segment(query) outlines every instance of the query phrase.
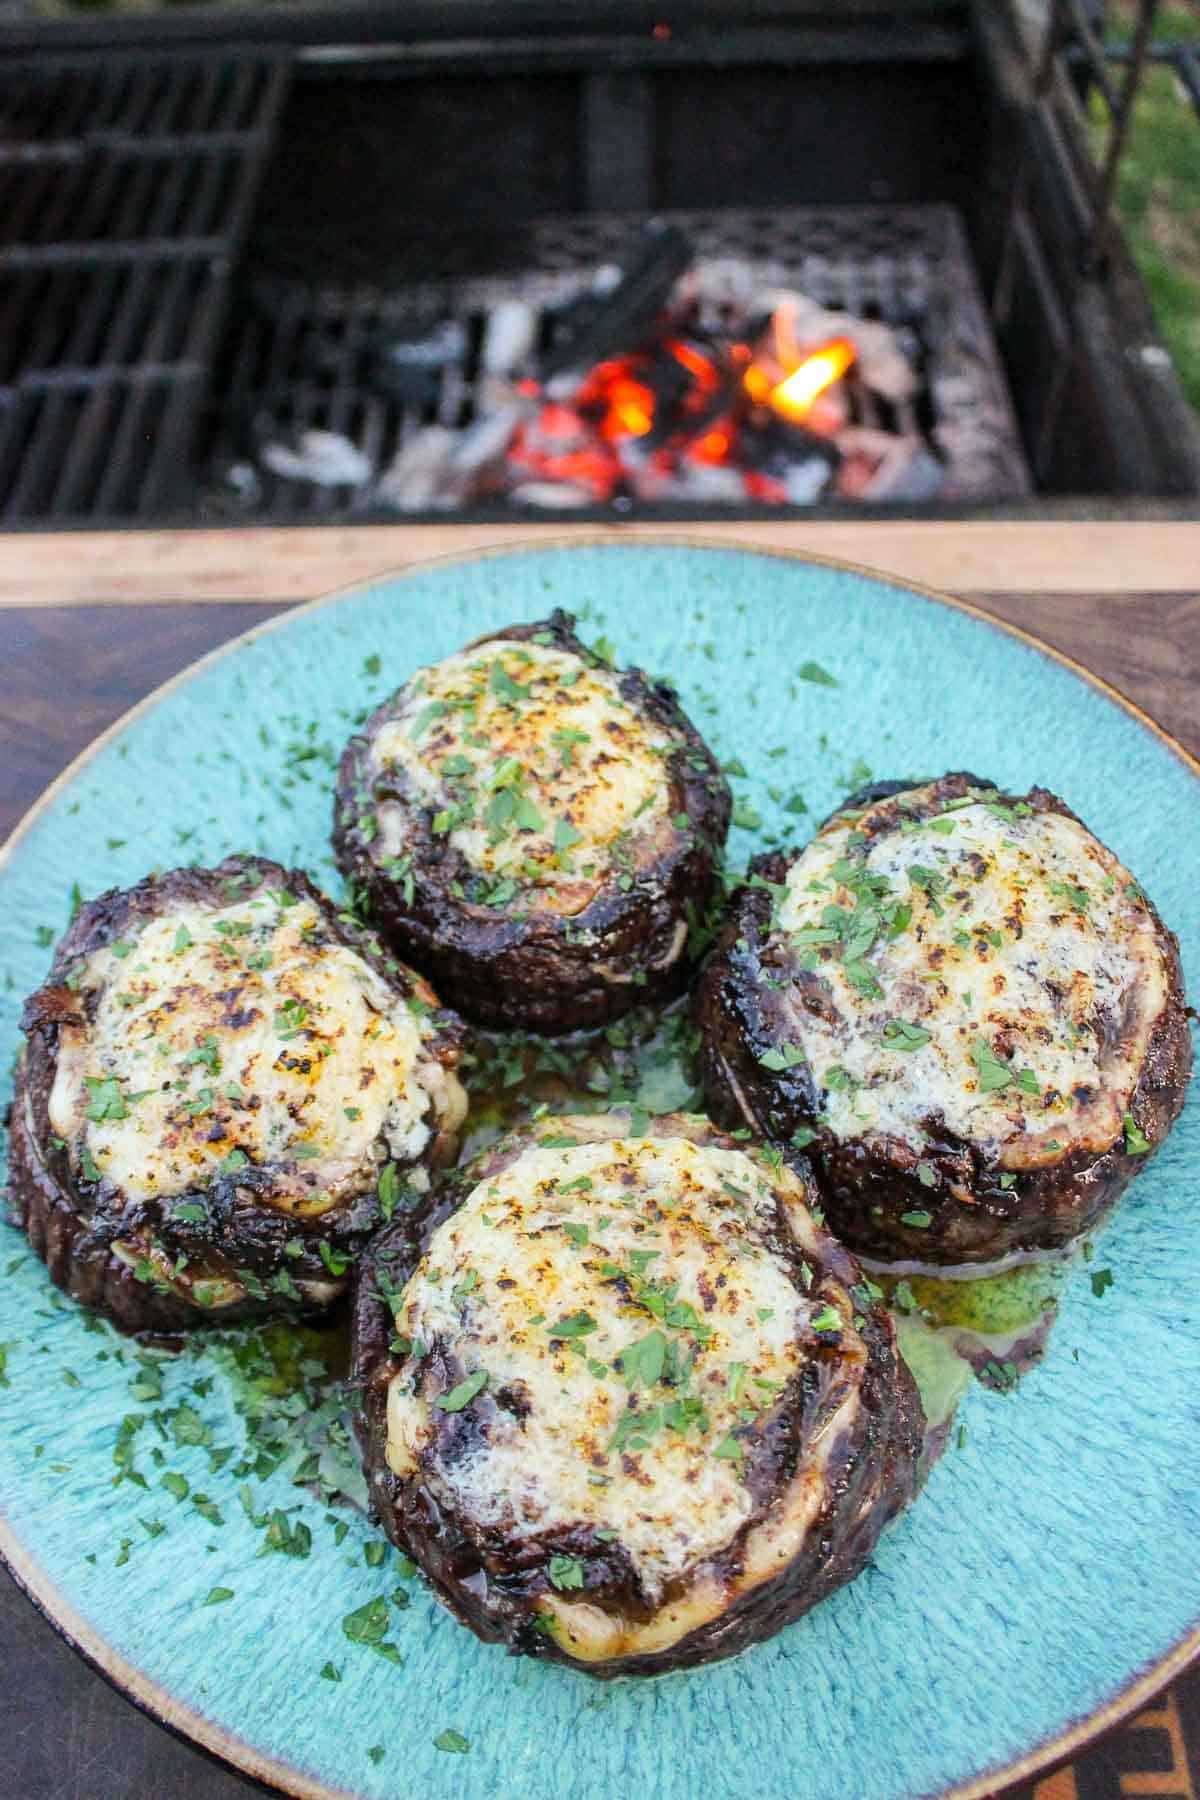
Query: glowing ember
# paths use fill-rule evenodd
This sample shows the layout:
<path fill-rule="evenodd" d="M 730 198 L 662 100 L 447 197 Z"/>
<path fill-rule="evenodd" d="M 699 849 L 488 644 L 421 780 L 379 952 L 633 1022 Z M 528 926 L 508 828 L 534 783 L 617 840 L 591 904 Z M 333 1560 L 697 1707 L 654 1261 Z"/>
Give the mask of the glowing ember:
<path fill-rule="evenodd" d="M 491 412 L 458 435 L 434 425 L 399 456 L 391 487 L 403 509 L 437 502 L 438 477 L 455 500 L 510 494 L 519 505 L 576 508 L 681 499 L 718 505 L 750 501 L 769 506 L 809 505 L 827 494 L 868 500 L 919 480 L 923 491 L 936 491 L 941 468 L 932 456 L 916 461 L 917 438 L 888 424 L 897 404 L 917 383 L 890 327 L 818 306 L 798 291 L 776 289 L 732 300 L 721 288 L 709 299 L 671 268 L 666 272 L 676 284 L 651 318 L 640 290 L 632 316 L 607 319 L 622 284 L 593 296 L 573 327 L 581 349 L 574 366 L 557 348 L 544 376 L 530 350 L 536 336 L 533 310 L 521 335 L 525 357 L 488 370 L 480 389 Z M 881 396 L 864 403 L 864 388 Z"/>
<path fill-rule="evenodd" d="M 769 390 L 765 397 L 769 405 L 782 416 L 797 421 L 805 421 L 819 395 L 844 375 L 857 358 L 856 345 L 849 338 L 836 338 L 808 356 L 783 380 Z"/>
<path fill-rule="evenodd" d="M 623 437 L 648 435 L 654 423 L 655 393 L 640 377 L 648 361 L 643 355 L 613 359 L 598 364 L 575 394 L 573 404 L 584 416 L 595 419 L 599 436 L 609 442 Z"/>

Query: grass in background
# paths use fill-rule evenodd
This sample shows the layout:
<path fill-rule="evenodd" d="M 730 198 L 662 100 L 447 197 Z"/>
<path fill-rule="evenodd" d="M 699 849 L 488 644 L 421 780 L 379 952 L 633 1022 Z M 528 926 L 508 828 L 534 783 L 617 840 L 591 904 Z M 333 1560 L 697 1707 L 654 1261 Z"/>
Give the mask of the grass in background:
<path fill-rule="evenodd" d="M 1171 353 L 1190 403 L 1200 412 L 1200 122 L 1172 69 L 1151 64 L 1146 69 L 1118 178 L 1117 203 L 1134 254 L 1151 297 L 1163 339 Z M 1176 5 L 1162 8 L 1155 29 L 1155 39 L 1200 41 L 1200 8 Z M 1109 1 L 1106 35 L 1119 41 L 1132 35 L 1135 8 L 1125 0 Z M 1103 141 L 1106 110 L 1094 94 L 1090 109 L 1094 142 L 1098 153 Z"/>

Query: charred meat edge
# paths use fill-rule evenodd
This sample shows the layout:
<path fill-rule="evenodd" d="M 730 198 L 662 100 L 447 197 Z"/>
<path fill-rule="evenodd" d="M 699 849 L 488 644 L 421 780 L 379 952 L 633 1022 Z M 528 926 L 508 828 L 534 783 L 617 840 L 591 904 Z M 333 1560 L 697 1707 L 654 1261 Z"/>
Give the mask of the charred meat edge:
<path fill-rule="evenodd" d="M 691 823 L 688 832 L 672 829 L 673 846 L 643 866 L 633 866 L 634 886 L 626 893 L 613 880 L 575 917 L 520 913 L 521 897 L 500 910 L 455 898 L 450 885 L 472 875 L 464 859 L 432 831 L 433 808 L 406 804 L 411 901 L 405 883 L 381 868 L 372 855 L 376 799 L 369 770 L 374 736 L 401 710 L 405 688 L 378 708 L 342 754 L 336 787 L 333 844 L 339 867 L 367 900 L 373 921 L 401 954 L 428 975 L 449 1003 L 480 1024 L 557 1033 L 611 1021 L 635 1005 L 665 1001 L 686 986 L 692 958 L 679 950 L 679 932 L 702 921 L 716 893 L 731 810 L 731 794 L 715 760 L 669 687 L 632 668 L 617 676 L 623 698 L 655 725 L 680 734 L 681 744 L 664 762 L 671 817 L 684 813 Z M 574 635 L 574 617 L 558 610 L 549 618 L 487 634 L 471 644 L 549 637 L 555 649 L 577 656 L 591 667 L 606 666 Z"/>
<path fill-rule="evenodd" d="M 295 1282 L 310 1281 L 344 1291 L 350 1276 L 332 1277 L 317 1248 L 323 1238 L 334 1255 L 355 1258 L 380 1219 L 377 1190 L 369 1190 L 312 1219 L 297 1218 L 266 1205 L 239 1203 L 235 1192 L 269 1184 L 253 1166 L 163 1201 L 126 1199 L 106 1178 L 93 1184 L 72 1168 L 67 1148 L 57 1149 L 48 1114 L 61 1023 L 80 1020 L 81 998 L 66 983 L 93 953 L 139 930 L 168 907 L 181 902 L 219 909 L 248 899 L 264 887 L 284 889 L 317 908 L 329 940 L 354 950 L 395 992 L 438 1006 L 433 992 L 317 890 L 305 874 L 255 856 L 231 856 L 213 869 L 181 868 L 124 890 L 112 890 L 85 904 L 59 943 L 47 982 L 27 1000 L 21 1022 L 28 1039 L 18 1061 L 11 1114 L 10 1207 L 58 1286 L 84 1305 L 102 1312 L 125 1331 L 169 1332 L 209 1324 L 222 1326 L 272 1315 L 317 1312 L 323 1308 L 274 1294 L 251 1294 L 210 1312 L 176 1293 L 139 1280 L 112 1244 L 151 1234 L 173 1260 L 180 1252 L 204 1268 L 204 1279 L 251 1277 L 262 1284 L 284 1267 Z M 459 1023 L 443 1009 L 428 1045 L 428 1055 L 452 1070 L 458 1061 Z M 452 1162 L 457 1146 L 452 1136 L 440 1130 L 420 1162 Z M 205 1205 L 205 1221 L 188 1223 L 172 1215 L 188 1200 Z M 285 1256 L 285 1243 L 298 1237 L 304 1245 L 300 1256 Z"/>
<path fill-rule="evenodd" d="M 602 1662 L 577 1660 L 534 1623 L 548 1558 L 565 1553 L 584 1562 L 584 1588 L 578 1599 L 635 1622 L 665 1609 L 706 1572 L 726 1585 L 737 1582 L 745 1539 L 797 1472 L 804 1449 L 841 1398 L 836 1349 L 806 1366 L 782 1415 L 779 1478 L 755 1496 L 755 1511 L 723 1556 L 691 1570 L 648 1609 L 628 1557 L 585 1525 L 514 1543 L 443 1508 L 425 1485 L 397 1478 L 387 1462 L 387 1390 L 403 1359 L 389 1352 L 394 1317 L 380 1287 L 398 1291 L 409 1279 L 435 1231 L 477 1183 L 512 1163 L 539 1140 L 528 1128 L 503 1139 L 468 1166 L 442 1177 L 428 1210 L 399 1217 L 375 1238 L 356 1274 L 351 1377 L 363 1400 L 357 1424 L 373 1510 L 392 1542 L 416 1560 L 447 1610 L 484 1641 L 504 1643 L 510 1652 L 564 1662 L 596 1678 L 664 1673 L 731 1656 L 771 1636 L 860 1573 L 886 1524 L 914 1497 L 924 1426 L 921 1404 L 886 1310 L 871 1305 L 859 1333 L 868 1351 L 856 1419 L 830 1454 L 825 1503 L 805 1534 L 801 1551 L 768 1580 L 735 1596 L 728 1608 L 662 1652 L 621 1656 Z M 812 1272 L 812 1291 L 819 1294 L 827 1281 L 849 1290 L 864 1279 L 856 1261 L 832 1236 L 818 1228 L 822 1251 Z M 650 1122 L 646 1137 L 679 1137 L 727 1149 L 747 1149 L 699 1117 L 670 1114 Z M 812 1182 L 808 1164 L 793 1153 L 787 1163 L 802 1181 Z M 452 1356 L 445 1371 L 448 1384 L 460 1377 Z M 627 1128 L 619 1116 L 610 1115 L 614 1138 Z"/>
<path fill-rule="evenodd" d="M 818 1167 L 831 1226 L 854 1250 L 870 1256 L 952 1264 L 992 1261 L 1012 1252 L 1061 1247 L 1074 1239 L 1112 1207 L 1149 1156 L 1128 1154 L 1122 1140 L 1102 1154 L 1069 1150 L 1058 1163 L 1017 1177 L 1010 1187 L 1000 1186 L 1001 1166 L 982 1145 L 932 1128 L 921 1151 L 895 1140 L 841 1141 L 819 1125 L 811 1073 L 805 1064 L 772 1073 L 758 1060 L 777 1040 L 772 991 L 764 976 L 778 982 L 778 972 L 763 968 L 772 910 L 770 893 L 747 885 L 734 891 L 724 925 L 697 985 L 694 1007 L 702 1035 L 702 1073 L 706 1099 L 714 1117 L 787 1143 L 801 1127 L 815 1134 L 806 1149 Z M 1154 1149 L 1164 1140 L 1182 1107 L 1193 1062 L 1177 939 L 1147 900 L 1168 970 L 1168 999 L 1153 1029 L 1130 1108 L 1134 1121 Z M 830 818 L 930 783 L 913 780 L 878 783 L 851 795 Z M 1039 787 L 1024 795 L 998 793 L 999 804 L 1024 800 L 1037 812 L 1060 814 L 1088 827 L 1059 798 Z M 759 854 L 747 874 L 778 885 L 801 851 Z M 995 785 L 967 772 L 955 772 L 934 783 L 939 802 Z M 935 1188 L 920 1183 L 917 1163 L 931 1164 L 941 1179 Z M 928 1228 L 904 1224 L 901 1215 L 917 1211 L 930 1215 Z M 964 1202 L 947 1191 L 951 1182 L 972 1196 Z"/>

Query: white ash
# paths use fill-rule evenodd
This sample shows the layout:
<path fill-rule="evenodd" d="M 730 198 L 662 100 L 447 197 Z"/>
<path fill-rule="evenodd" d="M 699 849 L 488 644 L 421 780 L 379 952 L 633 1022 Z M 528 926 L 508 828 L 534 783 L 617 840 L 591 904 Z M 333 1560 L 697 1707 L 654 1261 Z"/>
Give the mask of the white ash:
<path fill-rule="evenodd" d="M 373 471 L 371 459 L 345 435 L 315 428 L 300 430 L 292 443 L 275 439 L 263 443 L 258 450 L 259 461 L 271 472 L 283 478 L 310 482 L 319 486 L 359 488 L 369 480 Z"/>

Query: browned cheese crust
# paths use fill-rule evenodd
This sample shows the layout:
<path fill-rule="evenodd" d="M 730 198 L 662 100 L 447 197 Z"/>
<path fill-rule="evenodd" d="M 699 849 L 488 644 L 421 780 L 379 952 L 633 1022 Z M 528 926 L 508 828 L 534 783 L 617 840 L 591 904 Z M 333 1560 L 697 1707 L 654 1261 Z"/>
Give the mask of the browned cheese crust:
<path fill-rule="evenodd" d="M 780 1629 L 861 1570 L 886 1522 L 913 1497 L 924 1415 L 889 1319 L 855 1261 L 823 1228 L 805 1161 L 739 1143 L 694 1115 L 664 1115 L 634 1138 L 627 1113 L 548 1118 L 508 1138 L 439 1184 L 431 1211 L 404 1215 L 375 1239 L 357 1274 L 352 1374 L 363 1395 L 359 1429 L 372 1504 L 391 1540 L 418 1562 L 443 1604 L 480 1637 L 519 1653 L 565 1661 L 594 1676 L 659 1673 L 732 1655 Z"/>
<path fill-rule="evenodd" d="M 717 889 L 731 796 L 716 763 L 669 687 L 635 670 L 613 671 L 574 635 L 572 616 L 558 611 L 547 620 L 501 630 L 417 676 L 375 712 L 343 752 L 337 784 L 333 841 L 340 867 L 365 897 L 382 932 L 461 1012 L 484 1025 L 558 1032 L 605 1023 L 636 1005 L 669 998 L 685 986 L 700 925 Z"/>
<path fill-rule="evenodd" d="M 1022 797 L 1003 794 L 973 775 L 954 774 L 924 785 L 889 784 L 846 802 L 803 851 L 759 856 L 736 894 L 696 993 L 706 1091 L 714 1116 L 805 1147 L 818 1165 L 832 1226 L 859 1252 L 953 1265 L 1066 1244 L 1109 1208 L 1166 1136 L 1184 1101 L 1192 1058 L 1177 942 L 1131 875 L 1058 798 L 1039 788 Z"/>
<path fill-rule="evenodd" d="M 59 1287 L 127 1330 L 165 1332 L 274 1314 L 320 1312 L 346 1288 L 351 1261 L 407 1189 L 427 1189 L 429 1169 L 453 1157 L 465 1101 L 457 1081 L 458 1027 L 423 981 L 390 957 L 376 938 L 320 894 L 303 874 L 257 857 L 234 856 L 212 869 L 181 868 L 85 904 L 57 947 L 48 980 L 26 1003 L 12 1112 L 10 1198 L 19 1221 Z"/>

